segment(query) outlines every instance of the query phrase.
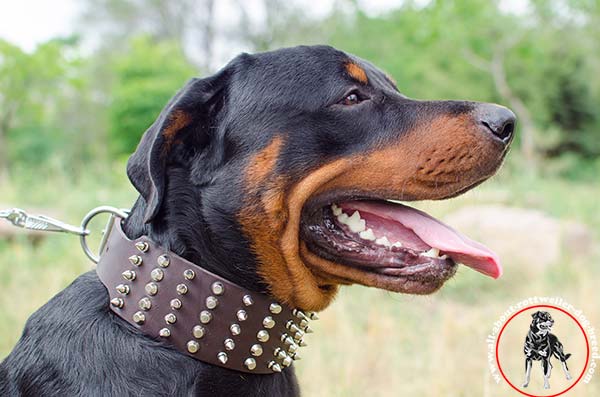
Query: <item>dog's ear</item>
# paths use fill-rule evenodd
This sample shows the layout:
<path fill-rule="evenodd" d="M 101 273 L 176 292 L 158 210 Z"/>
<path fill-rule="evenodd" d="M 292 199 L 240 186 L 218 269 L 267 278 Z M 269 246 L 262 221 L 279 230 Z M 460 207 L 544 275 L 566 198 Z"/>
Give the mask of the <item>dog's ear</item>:
<path fill-rule="evenodd" d="M 541 314 L 541 312 L 539 311 L 534 312 L 532 315 L 531 313 L 532 318 L 534 318 L 534 319 L 539 317 Z"/>
<path fill-rule="evenodd" d="M 127 175 L 146 202 L 146 209 L 143 222 L 148 223 L 157 215 L 161 206 L 165 188 L 165 169 L 168 162 L 176 145 L 184 144 L 188 152 L 198 151 L 208 144 L 211 124 L 219 98 L 226 85 L 230 71 L 226 67 L 213 76 L 202 79 L 193 78 L 171 99 L 154 122 L 144 134 L 136 150 L 129 159 L 127 166 Z"/>

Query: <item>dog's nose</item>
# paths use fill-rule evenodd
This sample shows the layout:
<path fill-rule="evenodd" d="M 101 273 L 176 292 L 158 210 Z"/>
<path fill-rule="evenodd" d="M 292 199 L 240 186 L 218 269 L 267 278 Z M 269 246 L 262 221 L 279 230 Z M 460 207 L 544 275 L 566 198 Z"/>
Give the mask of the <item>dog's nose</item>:
<path fill-rule="evenodd" d="M 516 118 L 515 114 L 509 109 L 499 105 L 484 103 L 478 105 L 475 111 L 475 117 L 485 128 L 488 131 L 505 143 L 508 143 L 511 139 L 513 135 L 515 126 Z"/>

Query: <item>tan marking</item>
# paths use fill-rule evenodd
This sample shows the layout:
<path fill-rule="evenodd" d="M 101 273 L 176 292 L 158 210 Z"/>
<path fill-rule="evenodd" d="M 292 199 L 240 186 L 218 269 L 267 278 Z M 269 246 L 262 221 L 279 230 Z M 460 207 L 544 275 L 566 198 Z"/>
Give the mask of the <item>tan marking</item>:
<path fill-rule="evenodd" d="M 187 113 L 181 110 L 177 110 L 170 114 L 169 119 L 168 126 L 162 130 L 162 134 L 165 140 L 165 145 L 163 149 L 163 153 L 169 153 L 173 144 L 176 144 L 181 141 L 175 139 L 179 131 L 188 126 L 192 122 L 192 117 Z"/>
<path fill-rule="evenodd" d="M 356 283 L 397 291 L 415 289 L 411 282 L 393 283 L 375 275 L 338 263 L 326 260 L 312 253 L 299 238 L 300 219 L 303 207 L 309 199 L 323 193 L 334 192 L 370 193 L 384 198 L 409 200 L 440 199 L 451 196 L 465 188 L 492 175 L 501 163 L 503 153 L 493 140 L 484 137 L 468 116 L 455 117 L 440 117 L 430 122 L 424 122 L 414 130 L 406 133 L 394 143 L 330 162 L 305 176 L 302 180 L 293 184 L 283 175 L 274 173 L 283 140 L 277 137 L 264 149 L 252 158 L 246 171 L 248 196 L 239 218 L 244 232 L 249 238 L 258 261 L 258 272 L 269 287 L 273 296 L 284 303 L 307 310 L 321 310 L 331 303 L 340 285 Z M 433 292 L 429 289 L 421 293 Z"/>
<path fill-rule="evenodd" d="M 345 64 L 345 66 L 346 70 L 351 77 L 356 80 L 362 84 L 366 84 L 368 83 L 368 79 L 365 70 L 355 63 L 353 62 L 349 62 Z"/>

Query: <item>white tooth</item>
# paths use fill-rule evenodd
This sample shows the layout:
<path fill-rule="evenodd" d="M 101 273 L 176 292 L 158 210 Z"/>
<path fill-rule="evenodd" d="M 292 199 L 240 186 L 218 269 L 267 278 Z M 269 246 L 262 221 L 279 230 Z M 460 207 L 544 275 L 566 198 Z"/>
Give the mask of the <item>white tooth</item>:
<path fill-rule="evenodd" d="M 392 244 L 392 247 L 403 247 L 402 243 L 400 242 L 396 242 Z"/>
<path fill-rule="evenodd" d="M 342 209 L 335 204 L 333 204 L 332 203 L 331 208 L 333 212 L 334 216 L 338 216 L 342 214 Z"/>
<path fill-rule="evenodd" d="M 366 230 L 359 233 L 359 236 L 363 239 L 367 240 L 372 241 L 376 240 L 376 237 L 373 232 L 370 228 Z"/>
<path fill-rule="evenodd" d="M 431 249 L 423 254 L 425 256 L 433 258 L 437 258 L 439 255 L 439 249 L 435 248 L 431 248 Z"/>
<path fill-rule="evenodd" d="M 347 222 L 347 224 L 349 228 L 352 232 L 357 233 L 364 231 L 366 229 L 366 225 L 365 220 L 361 219 L 359 211 L 355 211 L 349 218 Z"/>
<path fill-rule="evenodd" d="M 448 258 L 448 255 L 444 254 L 445 255 L 439 256 L 440 259 L 445 260 Z"/>
<path fill-rule="evenodd" d="M 381 245 L 388 247 L 392 246 L 391 245 L 391 244 L 386 236 L 383 236 L 383 237 L 376 239 L 375 242 L 376 244 Z"/>
<path fill-rule="evenodd" d="M 347 224 L 349 218 L 347 214 L 343 213 L 339 215 L 338 214 L 337 218 L 339 222 L 343 224 Z"/>

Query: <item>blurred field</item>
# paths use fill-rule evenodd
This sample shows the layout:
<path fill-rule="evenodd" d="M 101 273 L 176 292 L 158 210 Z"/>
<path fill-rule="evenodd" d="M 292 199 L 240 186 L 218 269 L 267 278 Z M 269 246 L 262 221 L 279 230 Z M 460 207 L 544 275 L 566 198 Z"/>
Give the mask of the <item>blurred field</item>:
<path fill-rule="evenodd" d="M 509 305 L 529 296 L 560 296 L 582 309 L 594 325 L 600 325 L 600 272 L 597 242 L 593 252 L 583 256 L 563 253 L 560 261 L 543 269 L 524 263 L 505 262 L 506 272 L 502 279 L 495 282 L 463 267 L 439 294 L 423 297 L 399 295 L 357 286 L 345 288 L 332 306 L 321 315 L 297 368 L 305 396 L 498 396 L 517 395 L 506 384 L 493 384 L 488 371 L 485 339 L 493 324 Z M 0 289 L 0 356 L 5 356 L 17 340 L 28 316 L 81 273 L 93 267 L 80 250 L 76 237 L 52 235 L 35 245 L 23 237 L 10 242 L 0 240 Z M 461 207 L 483 204 L 507 204 L 540 209 L 554 217 L 586 223 L 597 240 L 600 229 L 600 214 L 598 210 L 599 184 L 530 177 L 517 172 L 509 165 L 501 175 L 472 192 L 454 200 L 422 204 L 432 215 L 443 216 Z M 91 176 L 74 185 L 58 175 L 47 182 L 11 183 L 0 186 L 2 203 L 23 207 L 50 207 L 65 220 L 77 223 L 86 211 L 95 205 L 108 204 L 125 207 L 131 205 L 136 194 L 123 175 L 123 163 Z M 600 396 L 600 376 L 596 376 L 590 385 L 580 385 L 569 395 L 587 397 Z M 560 378 L 560 368 L 555 366 L 554 378 Z"/>

